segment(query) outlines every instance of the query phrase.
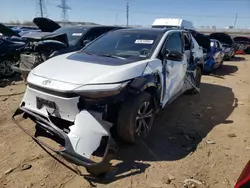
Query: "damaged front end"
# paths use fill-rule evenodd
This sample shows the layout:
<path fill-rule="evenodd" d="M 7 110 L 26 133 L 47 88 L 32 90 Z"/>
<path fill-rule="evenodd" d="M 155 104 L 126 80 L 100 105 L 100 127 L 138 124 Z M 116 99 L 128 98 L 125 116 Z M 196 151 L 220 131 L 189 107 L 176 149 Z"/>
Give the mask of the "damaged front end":
<path fill-rule="evenodd" d="M 20 51 L 20 61 L 19 61 L 11 67 L 14 71 L 22 73 L 22 77 L 25 82 L 30 71 L 37 66 L 45 61 L 50 58 L 53 53 L 58 50 L 64 49 L 68 47 L 68 43 L 67 36 L 66 34 L 59 34 L 44 32 L 32 32 L 22 36 L 22 40 L 23 38 L 26 42 L 26 46 Z"/>
<path fill-rule="evenodd" d="M 85 167 L 90 174 L 97 175 L 103 174 L 109 171 L 111 167 L 110 161 L 113 159 L 118 150 L 118 148 L 111 134 L 111 130 L 115 117 L 112 117 L 108 114 L 112 114 L 115 116 L 116 107 L 122 99 L 124 95 L 119 89 L 108 93 L 103 92 L 104 96 L 92 95 L 96 98 L 88 98 L 88 92 L 85 96 L 74 93 L 63 93 L 55 92 L 51 93 L 47 90 L 45 94 L 45 88 L 39 88 L 29 84 L 21 104 L 12 117 L 14 122 L 25 132 L 35 140 L 39 145 L 48 149 L 56 153 L 61 156 L 66 160 L 74 164 Z M 33 127 L 27 127 L 31 123 L 23 123 L 22 119 L 28 119 L 33 121 Z M 49 141 L 52 141 L 56 143 L 54 147 L 49 143 L 43 140 L 43 138 L 49 138 Z M 33 134 L 30 132 L 31 128 L 35 129 Z M 95 160 L 97 155 L 99 158 L 98 162 Z"/>

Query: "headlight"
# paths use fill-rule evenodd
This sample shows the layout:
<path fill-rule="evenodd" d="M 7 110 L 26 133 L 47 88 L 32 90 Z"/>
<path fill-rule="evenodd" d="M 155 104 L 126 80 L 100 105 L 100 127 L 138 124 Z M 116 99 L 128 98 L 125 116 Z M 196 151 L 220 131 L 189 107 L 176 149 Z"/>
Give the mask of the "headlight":
<path fill-rule="evenodd" d="M 80 94 L 78 95 L 84 96 L 90 98 L 100 98 L 107 97 L 119 94 L 127 85 L 130 81 L 128 81 L 124 82 L 115 84 L 104 84 L 88 85 L 82 86 L 78 88 L 77 87 L 74 91 L 74 93 Z"/>

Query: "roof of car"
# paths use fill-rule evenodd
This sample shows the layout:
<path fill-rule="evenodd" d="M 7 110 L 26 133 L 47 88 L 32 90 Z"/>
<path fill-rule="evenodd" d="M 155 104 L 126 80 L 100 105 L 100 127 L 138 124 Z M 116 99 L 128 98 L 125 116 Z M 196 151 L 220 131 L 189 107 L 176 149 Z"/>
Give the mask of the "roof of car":
<path fill-rule="evenodd" d="M 80 25 L 78 26 L 66 26 L 61 28 L 65 28 L 78 29 L 82 28 L 83 29 L 98 28 L 108 27 L 115 28 L 123 28 L 119 26 L 115 26 L 103 25 Z"/>
<path fill-rule="evenodd" d="M 121 30 L 117 30 L 118 32 L 121 31 L 129 31 L 127 32 L 132 31 L 142 32 L 146 32 L 153 33 L 151 32 L 155 33 L 159 33 L 160 34 L 165 32 L 171 29 L 157 28 L 125 28 Z"/>

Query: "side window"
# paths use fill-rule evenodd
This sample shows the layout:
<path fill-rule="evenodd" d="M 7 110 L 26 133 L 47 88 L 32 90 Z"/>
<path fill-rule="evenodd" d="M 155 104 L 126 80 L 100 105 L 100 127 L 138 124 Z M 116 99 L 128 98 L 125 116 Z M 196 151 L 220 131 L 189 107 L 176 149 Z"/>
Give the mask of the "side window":
<path fill-rule="evenodd" d="M 183 53 L 182 41 L 181 38 L 180 33 L 176 33 L 178 32 L 171 34 L 168 39 L 166 45 L 166 49 L 170 51 L 176 51 L 182 53 Z"/>

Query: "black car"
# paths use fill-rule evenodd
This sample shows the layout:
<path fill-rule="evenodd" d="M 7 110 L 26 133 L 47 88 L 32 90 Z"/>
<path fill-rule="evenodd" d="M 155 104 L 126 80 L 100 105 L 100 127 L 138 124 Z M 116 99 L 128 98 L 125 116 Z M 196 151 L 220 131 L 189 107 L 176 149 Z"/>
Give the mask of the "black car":
<path fill-rule="evenodd" d="M 88 43 L 92 41 L 98 37 L 112 30 L 123 28 L 116 26 L 92 25 L 76 26 L 62 27 L 53 21 L 46 18 L 36 18 L 32 21 L 40 28 L 41 32 L 33 32 L 23 35 L 21 38 L 28 42 L 27 46 L 23 50 L 21 54 L 21 58 L 20 63 L 12 67 L 12 69 L 18 72 L 24 73 L 25 75 L 24 80 L 30 70 L 39 64 L 52 57 L 66 53 L 77 51 L 84 47 Z"/>
<path fill-rule="evenodd" d="M 19 49 L 24 47 L 25 45 L 25 43 L 24 42 L 20 42 L 9 40 L 2 38 L 0 40 L 0 78 L 3 77 L 7 77 L 12 76 L 15 72 L 11 69 L 11 65 L 12 65 L 19 60 Z"/>
<path fill-rule="evenodd" d="M 53 32 L 58 34 L 63 33 L 65 33 L 67 36 L 68 44 L 68 48 L 56 51 L 51 55 L 51 57 L 65 53 L 76 51 L 80 50 L 82 48 L 88 43 L 92 41 L 98 37 L 112 30 L 119 29 L 123 28 L 121 27 L 113 26 L 93 25 L 88 25 L 84 26 L 76 26 L 64 27 L 59 29 Z"/>

